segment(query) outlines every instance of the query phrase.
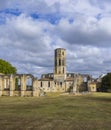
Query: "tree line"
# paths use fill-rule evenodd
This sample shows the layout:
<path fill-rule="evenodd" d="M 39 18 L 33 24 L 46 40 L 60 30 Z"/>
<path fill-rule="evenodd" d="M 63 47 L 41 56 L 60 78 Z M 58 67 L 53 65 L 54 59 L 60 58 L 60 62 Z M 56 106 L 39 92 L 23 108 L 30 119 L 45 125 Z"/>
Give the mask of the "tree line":
<path fill-rule="evenodd" d="M 111 73 L 109 73 L 103 77 L 102 80 L 100 88 L 100 91 L 105 92 L 111 92 Z"/>

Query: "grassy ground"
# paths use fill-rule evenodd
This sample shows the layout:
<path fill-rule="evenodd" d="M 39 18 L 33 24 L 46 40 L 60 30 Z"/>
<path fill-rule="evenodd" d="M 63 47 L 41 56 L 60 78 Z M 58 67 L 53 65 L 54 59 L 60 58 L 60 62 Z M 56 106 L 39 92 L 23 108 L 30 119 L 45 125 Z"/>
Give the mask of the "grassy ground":
<path fill-rule="evenodd" d="M 0 130 L 111 130 L 111 94 L 105 93 L 97 93 L 93 94 L 75 96 L 62 96 L 64 95 L 58 96 L 58 94 L 53 95 L 53 97 L 50 93 L 49 96 L 37 98 L 35 97 L 0 97 Z"/>

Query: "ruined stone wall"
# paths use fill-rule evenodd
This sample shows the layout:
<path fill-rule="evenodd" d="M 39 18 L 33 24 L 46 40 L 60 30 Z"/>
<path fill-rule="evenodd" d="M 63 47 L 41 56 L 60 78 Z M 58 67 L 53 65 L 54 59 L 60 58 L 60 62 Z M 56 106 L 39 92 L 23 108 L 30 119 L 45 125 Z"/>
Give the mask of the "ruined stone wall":
<path fill-rule="evenodd" d="M 29 74 L 24 74 L 8 75 L 2 75 L 4 74 L 0 75 L 0 96 L 39 96 L 39 91 L 40 93 L 38 86 L 37 88 L 38 81 L 33 75 Z M 27 87 L 27 79 L 30 78 L 32 79 L 32 88 L 29 90 Z M 20 79 L 20 83 L 19 88 L 20 89 L 16 90 L 16 79 L 20 78 L 18 79 Z"/>
<path fill-rule="evenodd" d="M 97 88 L 96 83 L 92 82 L 93 83 L 88 83 L 88 91 L 91 92 L 96 92 L 97 90 Z"/>
<path fill-rule="evenodd" d="M 38 82 L 38 87 L 44 90 L 44 92 L 67 92 L 70 87 L 71 85 L 72 87 L 73 81 L 57 82 L 53 80 L 49 81 L 50 80 L 46 81 L 41 80 L 39 81 Z M 49 84 L 50 81 L 50 86 Z"/>

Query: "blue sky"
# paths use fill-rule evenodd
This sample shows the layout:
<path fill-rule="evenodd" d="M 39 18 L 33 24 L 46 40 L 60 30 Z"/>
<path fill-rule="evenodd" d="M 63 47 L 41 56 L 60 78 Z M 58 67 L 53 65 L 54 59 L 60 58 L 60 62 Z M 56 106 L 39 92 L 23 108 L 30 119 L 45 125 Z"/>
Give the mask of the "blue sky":
<path fill-rule="evenodd" d="M 21 0 L 23 1 L 15 0 L 1 0 L 0 9 L 0 58 L 9 61 L 12 65 L 16 67 L 19 73 L 30 73 L 36 76 L 40 77 L 41 74 L 53 72 L 54 56 L 54 49 L 59 48 L 65 48 L 67 52 L 67 72 L 86 73 L 90 74 L 94 76 L 98 76 L 103 73 L 111 72 L 111 28 L 110 30 L 111 24 L 111 1 L 109 0 L 48 0 Z"/>

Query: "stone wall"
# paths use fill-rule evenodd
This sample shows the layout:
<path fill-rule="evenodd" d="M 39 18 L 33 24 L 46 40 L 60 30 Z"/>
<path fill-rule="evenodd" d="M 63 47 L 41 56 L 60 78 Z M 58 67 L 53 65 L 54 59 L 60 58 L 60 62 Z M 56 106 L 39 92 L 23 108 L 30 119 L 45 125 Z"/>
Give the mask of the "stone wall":
<path fill-rule="evenodd" d="M 2 74 L 1 76 L 0 74 L 0 96 L 37 96 L 41 95 L 39 94 L 40 92 L 38 87 L 36 86 L 38 86 L 38 82 L 37 77 L 36 79 L 33 75 L 29 74 L 20 74 L 10 75 L 6 75 Z M 27 86 L 27 79 L 31 79 L 32 84 L 29 86 Z M 29 91 L 28 87 L 32 87 L 31 88 Z M 18 83 L 19 81 L 19 85 L 15 83 Z"/>

